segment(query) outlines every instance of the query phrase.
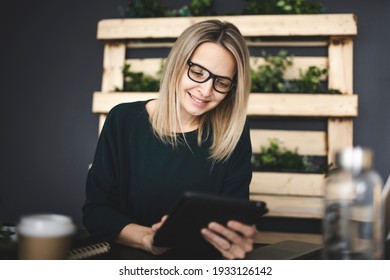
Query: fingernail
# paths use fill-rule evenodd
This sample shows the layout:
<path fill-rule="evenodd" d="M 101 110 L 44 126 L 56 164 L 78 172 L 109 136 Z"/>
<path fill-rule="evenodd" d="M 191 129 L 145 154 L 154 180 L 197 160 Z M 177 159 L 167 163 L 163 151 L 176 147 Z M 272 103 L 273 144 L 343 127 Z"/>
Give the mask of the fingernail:
<path fill-rule="evenodd" d="M 215 228 L 216 224 L 215 222 L 211 222 L 208 227 L 212 229 Z"/>

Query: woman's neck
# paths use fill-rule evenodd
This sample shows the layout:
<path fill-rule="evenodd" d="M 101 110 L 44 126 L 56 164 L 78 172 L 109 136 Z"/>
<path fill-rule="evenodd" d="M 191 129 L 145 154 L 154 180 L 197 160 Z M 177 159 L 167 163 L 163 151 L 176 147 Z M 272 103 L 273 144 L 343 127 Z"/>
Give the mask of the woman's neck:
<path fill-rule="evenodd" d="M 183 133 L 190 132 L 196 130 L 199 126 L 199 119 L 196 117 L 192 116 L 188 116 L 182 115 L 180 131 L 176 131 L 176 133 Z M 146 103 L 146 110 L 149 116 L 152 116 L 156 109 L 158 104 L 158 100 L 156 99 L 150 101 Z M 178 122 L 177 126 L 179 127 L 180 125 Z"/>
<path fill-rule="evenodd" d="M 192 123 L 186 124 L 182 122 L 181 127 L 181 131 L 178 132 L 184 133 L 193 131 L 197 129 L 198 129 L 199 125 L 198 122 L 194 123 Z"/>
<path fill-rule="evenodd" d="M 181 121 L 180 119 L 181 125 L 181 130 L 183 131 L 178 131 L 183 133 L 187 132 L 190 132 L 195 130 L 198 129 L 199 125 L 199 118 L 188 114 L 188 113 L 185 112 L 184 115 L 182 111 L 181 117 Z"/>

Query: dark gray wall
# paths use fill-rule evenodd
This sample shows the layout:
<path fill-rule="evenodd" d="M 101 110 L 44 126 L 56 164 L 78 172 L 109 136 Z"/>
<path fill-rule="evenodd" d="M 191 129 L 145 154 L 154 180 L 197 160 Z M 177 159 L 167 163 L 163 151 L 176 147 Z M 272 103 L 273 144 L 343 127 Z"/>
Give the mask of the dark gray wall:
<path fill-rule="evenodd" d="M 0 220 L 16 222 L 22 214 L 33 212 L 56 212 L 71 215 L 77 224 L 81 224 L 81 208 L 84 198 L 84 187 L 88 165 L 92 160 L 97 138 L 98 117 L 91 113 L 92 92 L 100 89 L 103 53 L 102 44 L 95 39 L 98 20 L 119 17 L 118 7 L 125 1 L 111 0 L 54 1 L 50 0 L 7 0 L 2 2 L 1 15 L 0 87 L 1 95 L 0 126 Z M 354 144 L 371 147 L 375 153 L 375 167 L 386 178 L 390 170 L 390 124 L 389 101 L 390 75 L 388 51 L 390 47 L 390 1 L 345 0 L 341 1 L 323 0 L 328 13 L 355 13 L 358 18 L 358 35 L 355 41 L 354 58 L 354 88 L 359 97 L 359 116 L 355 121 Z M 216 10 L 222 13 L 242 11 L 244 0 L 230 1 L 215 1 Z M 172 8 L 177 8 L 191 1 L 162 1 Z"/>

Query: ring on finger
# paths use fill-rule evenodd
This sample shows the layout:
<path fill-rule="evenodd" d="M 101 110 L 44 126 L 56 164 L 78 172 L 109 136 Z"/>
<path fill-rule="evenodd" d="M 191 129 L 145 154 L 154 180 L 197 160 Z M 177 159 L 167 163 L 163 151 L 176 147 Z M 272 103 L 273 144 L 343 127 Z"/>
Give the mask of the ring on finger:
<path fill-rule="evenodd" d="M 229 243 L 229 247 L 226 249 L 224 250 L 229 251 L 230 250 L 233 244 L 231 243 Z"/>

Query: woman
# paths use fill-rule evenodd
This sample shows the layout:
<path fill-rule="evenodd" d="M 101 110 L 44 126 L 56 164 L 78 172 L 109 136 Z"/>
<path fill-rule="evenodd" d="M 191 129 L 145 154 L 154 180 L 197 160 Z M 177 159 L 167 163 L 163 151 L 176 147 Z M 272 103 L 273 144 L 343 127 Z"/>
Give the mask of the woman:
<path fill-rule="evenodd" d="M 251 162 L 251 147 L 248 127 L 246 123 L 246 110 L 250 87 L 249 52 L 242 36 L 237 28 L 230 23 L 211 20 L 195 24 L 184 31 L 174 45 L 165 63 L 158 99 L 131 103 L 121 104 L 113 108 L 108 115 L 98 143 L 94 161 L 87 178 L 86 201 L 83 210 L 83 222 L 91 235 L 104 239 L 112 239 L 121 244 L 145 250 L 157 255 L 164 253 L 168 249 L 153 247 L 153 236 L 179 197 L 186 191 L 201 192 L 248 199 L 252 173 Z M 212 222 L 200 232 L 204 238 L 227 259 L 244 258 L 246 253 L 252 250 L 253 238 L 257 232 L 254 226 L 242 224 L 236 221 L 231 221 L 225 226 Z"/>

